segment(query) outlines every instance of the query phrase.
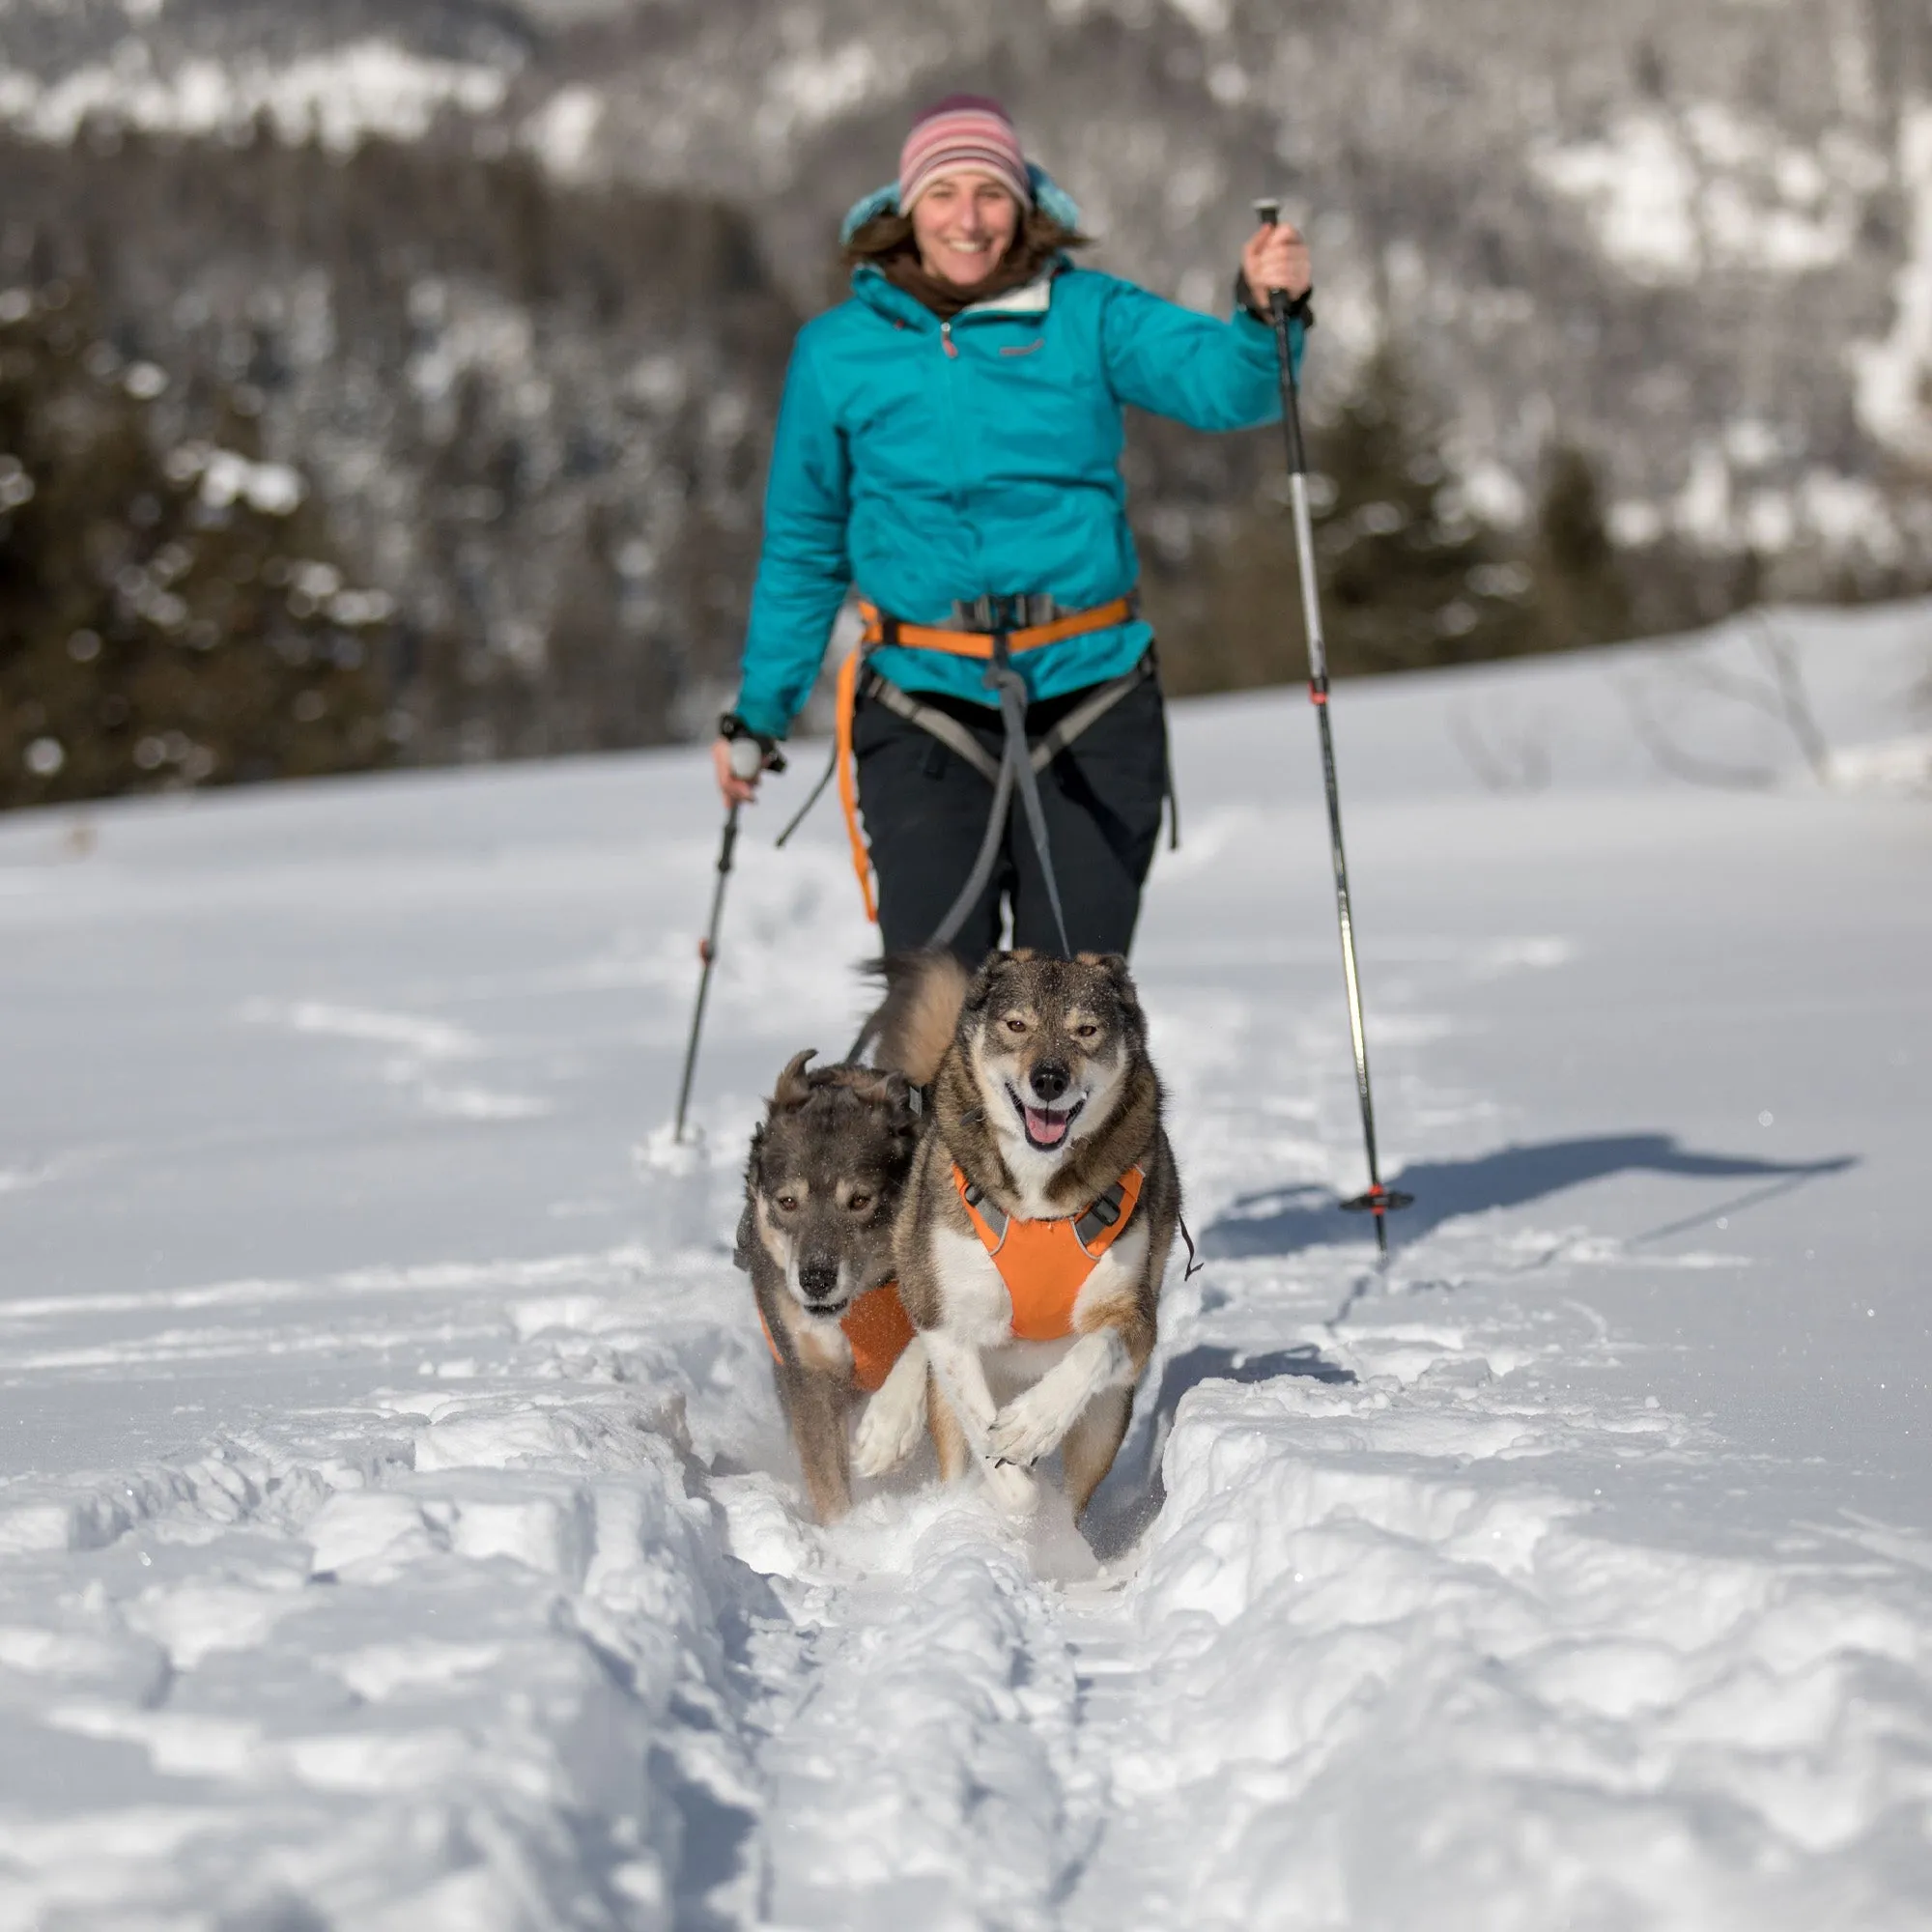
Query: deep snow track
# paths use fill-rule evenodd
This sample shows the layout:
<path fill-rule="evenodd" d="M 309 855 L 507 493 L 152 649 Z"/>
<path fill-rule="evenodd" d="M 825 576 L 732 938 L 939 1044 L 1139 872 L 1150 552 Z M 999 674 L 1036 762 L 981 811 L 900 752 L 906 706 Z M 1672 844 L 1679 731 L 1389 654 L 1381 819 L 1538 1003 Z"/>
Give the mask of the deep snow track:
<path fill-rule="evenodd" d="M 1284 700 L 1197 706 L 1178 724 L 1190 842 L 1159 870 L 1139 958 L 1207 1267 L 1165 1300 L 1161 1350 L 1087 1545 L 1061 1520 L 1022 1536 L 976 1498 L 901 1484 L 828 1534 L 803 1520 L 728 1237 L 742 1135 L 783 1056 L 848 1037 L 860 928 L 832 830 L 796 858 L 746 847 L 699 1091 L 713 1155 L 681 1171 L 632 1151 L 674 1077 L 714 829 L 687 758 L 302 789 L 100 815 L 89 857 L 60 817 L 0 827 L 0 1927 L 833 1927 L 1908 1928 L 1932 1918 L 1932 1531 L 1922 1189 L 1932 827 L 1922 805 L 1790 787 L 1747 797 L 1660 787 L 1618 730 L 1620 682 L 1650 677 L 1681 720 L 1680 659 L 1635 654 L 1347 693 L 1341 734 L 1377 1074 L 1390 1154 L 1419 1194 L 1385 1283 L 1332 1204 L 1360 1180 L 1317 794 L 1264 804 L 1250 780 L 1307 721 Z M 1806 671 L 1833 739 L 1892 730 L 1920 618 L 1819 621 Z M 1542 793 L 1491 794 L 1457 770 L 1476 690 Z M 1709 755 L 1792 760 L 1753 717 L 1709 721 Z"/>

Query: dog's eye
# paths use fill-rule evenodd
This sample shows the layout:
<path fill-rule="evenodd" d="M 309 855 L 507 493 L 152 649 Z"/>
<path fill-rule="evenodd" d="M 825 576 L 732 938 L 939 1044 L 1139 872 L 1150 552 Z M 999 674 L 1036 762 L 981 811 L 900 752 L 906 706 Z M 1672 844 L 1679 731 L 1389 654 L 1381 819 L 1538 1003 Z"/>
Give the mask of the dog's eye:
<path fill-rule="evenodd" d="M 1088 1040 L 1098 1037 L 1100 1030 L 1096 1023 L 1088 1022 L 1077 1025 L 1072 1030 L 1074 1037 L 1083 1040 Z"/>
<path fill-rule="evenodd" d="M 799 1205 L 799 1197 L 794 1193 L 787 1192 L 776 1196 L 777 1205 L 781 1210 L 787 1212 L 795 1211 Z"/>
<path fill-rule="evenodd" d="M 855 1212 L 864 1212 L 871 1207 L 873 1198 L 869 1193 L 859 1192 L 852 1195 L 847 1204 L 849 1208 Z"/>
<path fill-rule="evenodd" d="M 1026 1023 L 1018 1017 L 1009 1016 L 1005 1019 L 1004 1024 L 1007 1031 L 1014 1035 L 1023 1034 L 1026 1030 Z"/>

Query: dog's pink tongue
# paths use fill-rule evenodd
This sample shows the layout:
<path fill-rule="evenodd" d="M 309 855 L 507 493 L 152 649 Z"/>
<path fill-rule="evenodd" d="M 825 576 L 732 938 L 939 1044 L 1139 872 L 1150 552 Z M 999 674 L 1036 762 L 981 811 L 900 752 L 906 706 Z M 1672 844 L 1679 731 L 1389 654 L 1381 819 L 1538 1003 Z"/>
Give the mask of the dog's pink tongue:
<path fill-rule="evenodd" d="M 1037 1143 L 1050 1146 L 1057 1144 L 1066 1131 L 1068 1118 L 1065 1114 L 1026 1106 L 1025 1113 L 1029 1134 Z"/>

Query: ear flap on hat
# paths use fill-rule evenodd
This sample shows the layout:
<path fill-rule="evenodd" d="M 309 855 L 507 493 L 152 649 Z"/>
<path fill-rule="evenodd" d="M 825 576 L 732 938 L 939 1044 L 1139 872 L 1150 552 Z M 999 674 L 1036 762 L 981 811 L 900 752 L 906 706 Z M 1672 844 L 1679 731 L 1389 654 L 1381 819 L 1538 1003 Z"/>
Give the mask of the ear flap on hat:
<path fill-rule="evenodd" d="M 839 239 L 841 245 L 848 243 L 859 228 L 881 214 L 896 211 L 897 185 L 895 181 L 870 191 L 852 205 L 841 221 Z"/>
<path fill-rule="evenodd" d="M 1081 212 L 1074 200 L 1037 163 L 1028 162 L 1028 173 L 1036 207 L 1051 219 L 1069 230 L 1078 230 Z"/>

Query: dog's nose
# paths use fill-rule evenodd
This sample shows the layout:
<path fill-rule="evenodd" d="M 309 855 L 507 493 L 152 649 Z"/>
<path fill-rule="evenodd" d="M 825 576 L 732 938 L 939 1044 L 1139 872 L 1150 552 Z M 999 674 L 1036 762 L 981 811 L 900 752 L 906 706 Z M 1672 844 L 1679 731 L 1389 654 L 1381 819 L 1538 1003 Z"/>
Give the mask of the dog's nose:
<path fill-rule="evenodd" d="M 807 1262 L 799 1265 L 799 1282 L 805 1296 L 810 1301 L 821 1301 L 830 1297 L 837 1291 L 838 1270 L 836 1263 Z"/>
<path fill-rule="evenodd" d="M 1031 1076 L 1031 1084 L 1036 1096 L 1040 1102 L 1051 1103 L 1065 1094 L 1069 1084 L 1069 1073 L 1065 1065 L 1057 1062 L 1042 1062 L 1034 1066 Z"/>

